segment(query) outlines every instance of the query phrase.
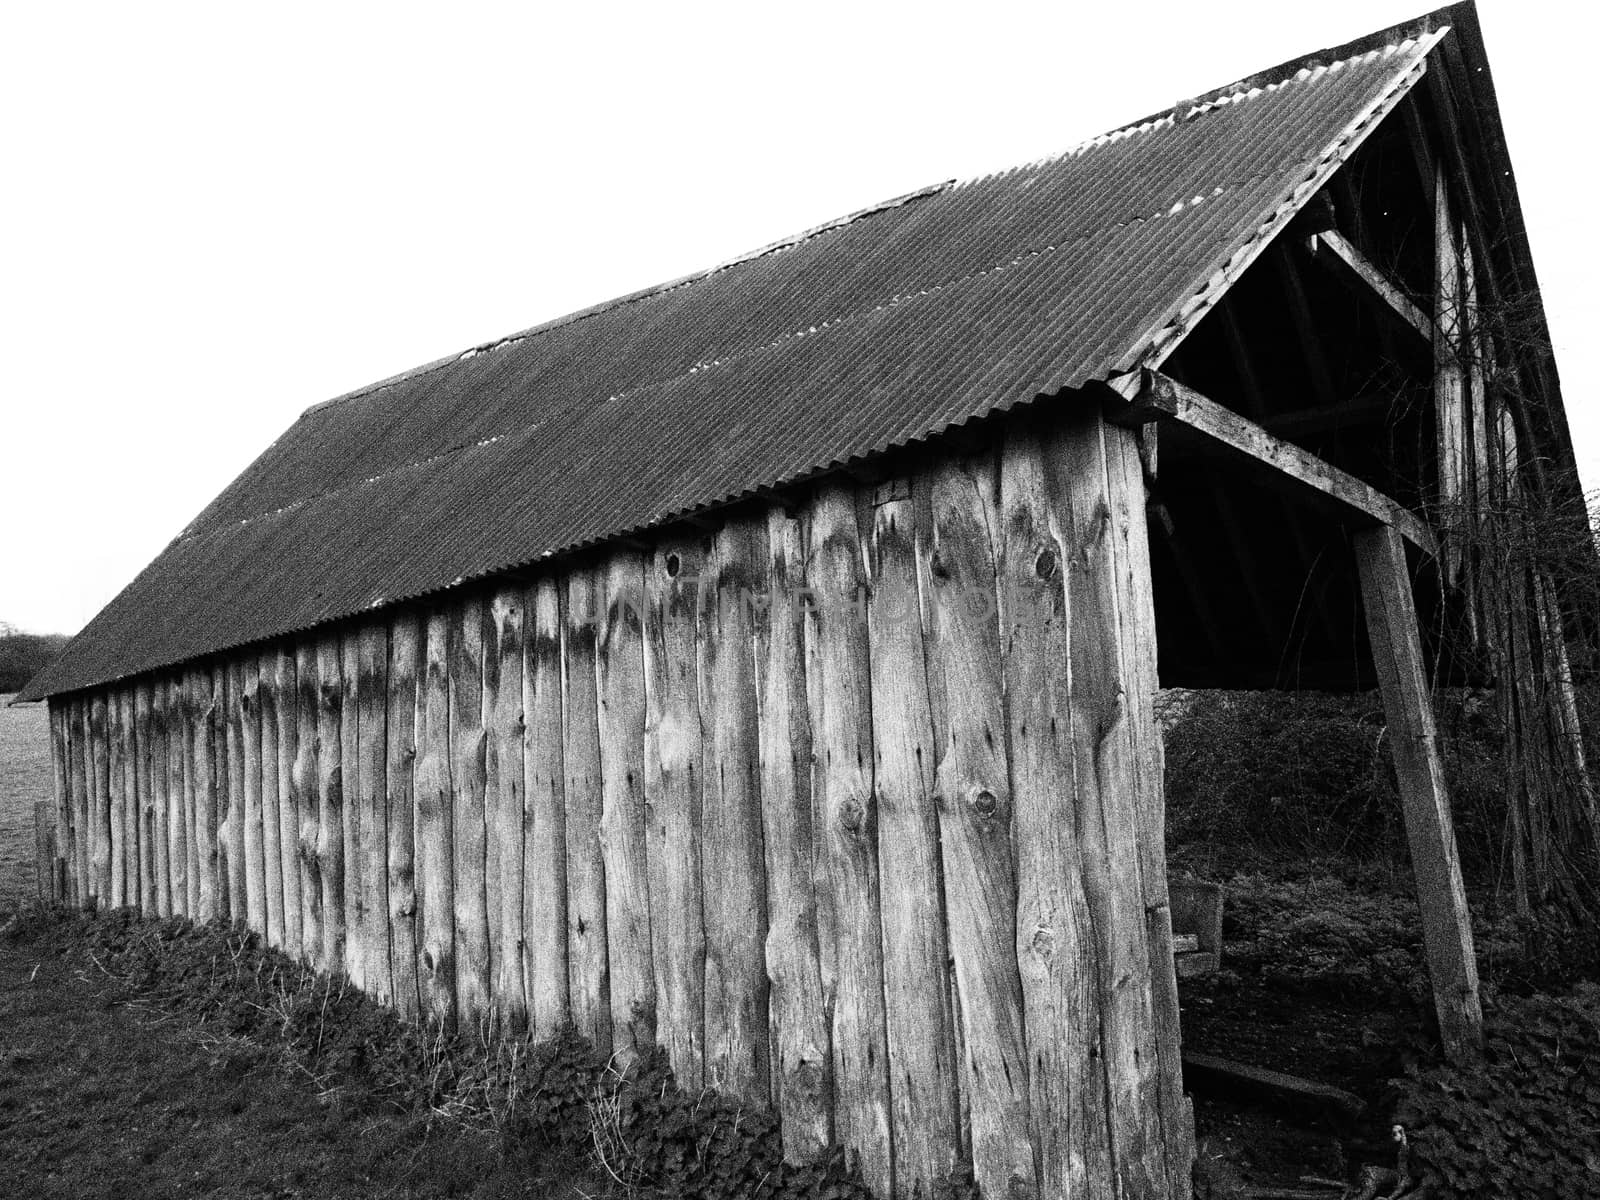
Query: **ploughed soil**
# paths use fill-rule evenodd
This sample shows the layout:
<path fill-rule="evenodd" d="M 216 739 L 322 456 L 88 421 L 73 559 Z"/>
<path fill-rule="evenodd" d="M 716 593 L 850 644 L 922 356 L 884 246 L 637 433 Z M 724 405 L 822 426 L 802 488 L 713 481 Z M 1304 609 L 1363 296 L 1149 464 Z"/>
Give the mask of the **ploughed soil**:
<path fill-rule="evenodd" d="M 499 1135 L 491 1125 L 365 1102 L 359 1093 L 294 1071 L 271 1043 L 220 1032 L 174 1004 L 142 999 L 96 969 L 92 950 L 72 951 L 37 938 L 0 936 L 0 1196 L 166 1200 L 179 1197 L 540 1197 L 544 1200 L 576 1200 L 608 1194 L 591 1166 L 556 1160 Z"/>

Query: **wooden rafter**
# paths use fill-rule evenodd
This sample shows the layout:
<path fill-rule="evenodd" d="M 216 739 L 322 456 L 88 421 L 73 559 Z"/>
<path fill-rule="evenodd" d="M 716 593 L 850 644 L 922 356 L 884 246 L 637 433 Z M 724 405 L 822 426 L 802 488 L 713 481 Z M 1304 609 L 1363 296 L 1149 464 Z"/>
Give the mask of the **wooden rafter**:
<path fill-rule="evenodd" d="M 1330 265 L 1348 282 L 1356 286 L 1363 295 L 1376 301 L 1388 312 L 1397 317 L 1430 343 L 1434 336 L 1433 322 L 1385 273 L 1374 264 L 1348 239 L 1336 231 L 1325 231 L 1311 235 L 1307 240 L 1307 245 L 1316 261 Z"/>
<path fill-rule="evenodd" d="M 1404 506 L 1359 479 L 1300 448 L 1273 436 L 1263 427 L 1160 372 L 1146 369 L 1116 377 L 1106 384 L 1118 398 L 1111 402 L 1106 418 L 1116 425 L 1137 426 L 1160 420 L 1195 431 L 1244 460 L 1266 469 L 1266 476 L 1309 498 L 1332 505 L 1362 525 L 1392 525 L 1408 540 L 1429 554 L 1436 553 L 1436 543 L 1425 522 Z"/>

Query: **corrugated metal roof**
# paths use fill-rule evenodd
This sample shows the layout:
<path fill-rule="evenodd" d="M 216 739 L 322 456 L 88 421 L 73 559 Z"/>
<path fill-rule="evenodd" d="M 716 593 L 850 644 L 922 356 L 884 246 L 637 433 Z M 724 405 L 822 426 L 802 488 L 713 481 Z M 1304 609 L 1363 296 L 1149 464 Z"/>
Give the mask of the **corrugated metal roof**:
<path fill-rule="evenodd" d="M 34 697 L 82 688 L 348 616 L 642 528 L 924 438 L 988 413 L 1056 394 L 1161 356 L 1416 79 L 1436 33 L 1209 98 L 1095 140 L 1052 160 L 909 195 L 711 271 L 553 322 L 308 410 L 72 642 L 24 693 Z"/>

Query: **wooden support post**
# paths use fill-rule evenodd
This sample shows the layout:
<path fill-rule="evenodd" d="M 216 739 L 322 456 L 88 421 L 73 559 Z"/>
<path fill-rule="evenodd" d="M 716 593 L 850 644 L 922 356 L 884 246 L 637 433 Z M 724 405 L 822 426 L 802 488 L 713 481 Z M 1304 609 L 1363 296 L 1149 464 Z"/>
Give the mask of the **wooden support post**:
<path fill-rule="evenodd" d="M 169 682 L 164 676 L 155 676 L 151 688 L 151 726 L 153 742 L 151 766 L 153 817 L 153 865 L 155 896 L 155 915 L 164 920 L 173 914 L 170 862 L 171 835 L 170 831 L 172 771 L 169 758 L 171 731 Z"/>
<path fill-rule="evenodd" d="M 899 480 L 880 489 L 872 510 L 868 629 L 884 952 L 885 993 L 894 1148 L 895 1196 L 931 1195 L 939 1180 L 949 1177 L 961 1148 L 956 1081 L 957 1069 L 941 874 L 938 814 L 934 786 L 936 759 L 917 577 L 917 536 L 909 485 Z"/>
<path fill-rule="evenodd" d="M 702 728 L 696 660 L 696 626 L 704 564 L 700 538 L 668 539 L 656 548 L 648 565 L 644 639 L 644 663 L 648 703 L 645 732 L 645 786 L 648 813 L 647 842 L 659 1043 L 666 1049 L 677 1080 L 689 1092 L 697 1092 L 704 1084 L 705 924 L 701 888 Z"/>
<path fill-rule="evenodd" d="M 524 816 L 524 877 L 522 926 L 525 945 L 524 990 L 527 999 L 529 1036 L 537 1040 L 552 1038 L 570 1019 L 567 926 L 566 832 L 562 658 L 563 635 L 559 585 L 552 578 L 541 578 L 526 591 L 522 710 L 525 717 L 523 758 L 526 793 Z"/>
<path fill-rule="evenodd" d="M 1470 918 L 1458 858 L 1449 799 L 1436 742 L 1433 713 L 1423 661 L 1404 545 L 1395 529 L 1384 527 L 1356 532 L 1354 543 L 1374 661 L 1380 682 L 1416 881 L 1425 944 L 1442 1040 L 1447 1056 L 1456 1063 L 1471 1057 L 1481 1045 L 1482 1021 Z"/>
<path fill-rule="evenodd" d="M 414 831 L 418 914 L 417 978 L 423 1013 L 430 1024 L 454 1030 L 456 1017 L 454 862 L 452 839 L 449 718 L 450 712 L 450 610 L 436 607 L 426 618 L 425 647 L 417 701 L 417 754 Z"/>
<path fill-rule="evenodd" d="M 77 884 L 76 905 L 86 910 L 92 908 L 96 889 L 92 854 L 93 824 L 90 783 L 93 770 L 93 756 L 90 736 L 89 713 L 92 706 L 88 699 L 80 695 L 68 700 L 66 713 L 70 743 L 69 776 L 75 835 L 73 847 Z"/>
<path fill-rule="evenodd" d="M 702 891 L 706 936 L 705 997 L 705 1085 L 750 1102 L 769 1099 L 768 992 L 763 956 L 767 922 L 759 788 L 759 759 L 751 602 L 758 564 L 765 562 L 765 525 L 748 518 L 730 519 L 714 537 L 696 633 L 700 704 L 706 734 L 703 743 Z"/>
<path fill-rule="evenodd" d="M 268 864 L 269 873 L 275 872 L 281 913 L 280 946 L 291 958 L 300 956 L 302 941 L 302 911 L 298 859 L 299 832 L 298 793 L 295 776 L 298 753 L 299 722 L 297 712 L 299 701 L 298 662 L 292 646 L 284 646 L 274 654 L 275 668 L 277 721 L 276 747 L 277 755 L 275 812 L 277 816 L 277 833 L 273 843 L 276 852 Z"/>
<path fill-rule="evenodd" d="M 1461 263 L 1451 216 L 1446 173 L 1437 176 L 1435 204 L 1435 283 L 1433 337 L 1435 375 L 1433 385 L 1435 407 L 1438 481 L 1437 496 L 1442 532 L 1446 584 L 1453 585 L 1458 581 L 1463 556 L 1456 528 L 1466 499 L 1466 441 L 1465 386 L 1461 350 Z"/>
<path fill-rule="evenodd" d="M 777 506 L 767 516 L 765 579 L 771 602 L 756 623 L 760 779 L 767 886 L 768 926 L 766 957 L 771 986 L 769 1004 L 774 1096 L 781 1119 L 785 1157 L 796 1164 L 814 1161 L 825 1153 L 830 1139 L 833 1087 L 825 1002 L 822 987 L 813 875 L 812 737 L 806 700 L 803 621 L 804 544 L 800 523 Z"/>
<path fill-rule="evenodd" d="M 260 811 L 259 843 L 262 920 L 261 933 L 270 947 L 279 948 L 283 945 L 283 898 L 280 841 L 281 832 L 278 803 L 279 783 L 279 761 L 280 695 L 278 675 L 279 655 L 275 652 L 266 652 L 257 660 L 260 779 L 259 793 Z M 257 869 L 253 861 L 249 869 Z"/>
<path fill-rule="evenodd" d="M 300 937 L 294 951 L 318 971 L 328 968 L 324 956 L 322 897 L 318 843 L 320 820 L 318 790 L 319 745 L 318 734 L 320 704 L 319 666 L 315 643 L 303 640 L 295 647 L 295 756 L 292 776 L 293 808 L 297 824 L 292 846 L 295 853 L 296 881 L 299 891 Z"/>
<path fill-rule="evenodd" d="M 244 897 L 244 920 L 249 928 L 263 938 L 267 935 L 265 882 L 265 855 L 263 837 L 263 723 L 261 697 L 260 661 L 252 655 L 241 663 L 240 725 L 243 798 L 235 800 L 243 826 L 236 838 L 236 848 L 242 852 L 242 893 Z"/>
<path fill-rule="evenodd" d="M 345 934 L 343 817 L 344 807 L 342 717 L 344 685 L 339 635 L 327 632 L 317 640 L 316 781 L 316 832 L 314 841 L 319 914 L 322 937 L 318 968 L 332 974 L 343 971 Z"/>
<path fill-rule="evenodd" d="M 525 786 L 524 771 L 524 606 L 522 589 L 503 586 L 494 593 L 488 606 L 483 648 L 486 749 L 485 809 L 488 834 L 486 877 L 490 927 L 491 992 L 497 1025 L 516 1034 L 526 1030 L 524 935 Z"/>
<path fill-rule="evenodd" d="M 107 712 L 110 885 L 109 906 L 113 908 L 125 907 L 129 904 L 128 870 L 130 857 L 128 847 L 130 788 L 129 754 L 131 733 L 126 691 L 119 687 L 109 693 Z"/>
<path fill-rule="evenodd" d="M 830 481 L 819 486 L 812 511 L 806 578 L 817 602 L 808 614 L 807 653 L 817 660 L 807 669 L 816 686 L 808 688 L 815 742 L 820 878 L 829 944 L 823 949 L 825 986 L 831 986 L 836 1138 L 859 1167 L 866 1183 L 879 1195 L 889 1195 L 893 1180 L 876 811 L 873 772 L 869 653 L 865 618 L 860 539 L 853 492 Z"/>
<path fill-rule="evenodd" d="M 137 803 L 136 828 L 138 890 L 136 902 L 142 916 L 153 918 L 157 914 L 155 836 L 156 829 L 155 768 L 157 754 L 153 715 L 153 690 L 151 681 L 147 676 L 136 683 L 133 690 L 134 759 Z"/>
<path fill-rule="evenodd" d="M 348 627 L 339 636 L 340 673 L 343 681 L 340 694 L 340 723 L 342 871 L 343 962 L 339 965 L 354 986 L 371 992 L 365 974 L 365 921 L 361 822 L 362 812 L 358 775 L 360 762 L 360 719 L 359 640 L 356 628 Z"/>
<path fill-rule="evenodd" d="M 1102 1020 L 1095 980 L 1099 968 L 1076 833 L 1079 820 L 1071 787 L 1073 703 L 1066 663 L 1070 653 L 1067 590 L 1062 581 L 1072 532 L 1054 497 L 1042 430 L 1019 424 L 1008 433 L 1001 460 L 1001 595 L 1011 755 L 1018 896 L 1016 942 L 1027 1044 L 1032 1138 L 1039 1158 L 1040 1195 L 1090 1195 L 1112 1177 L 1105 1084 L 1094 1036 Z"/>
<path fill-rule="evenodd" d="M 358 817 L 357 856 L 360 860 L 359 891 L 359 956 L 363 986 L 380 1002 L 393 1003 L 390 952 L 388 883 L 388 809 L 386 801 L 388 736 L 387 727 L 389 630 L 382 621 L 364 624 L 358 632 L 355 676 L 357 725 L 355 782 Z"/>
<path fill-rule="evenodd" d="M 603 805 L 595 661 L 598 590 L 593 567 L 579 567 L 568 571 L 563 599 L 563 750 L 566 809 L 567 950 L 571 1012 L 576 1029 L 591 1040 L 602 1055 L 609 1056 L 612 1046 L 603 849 L 600 835 Z"/>
<path fill-rule="evenodd" d="M 55 824 L 55 844 L 60 863 L 55 899 L 64 903 L 74 903 L 75 897 L 71 853 L 73 834 L 71 814 L 70 757 L 70 735 L 67 718 L 66 701 L 54 699 L 48 703 L 49 734 L 51 743 L 53 820 Z"/>
<path fill-rule="evenodd" d="M 168 759 L 169 786 L 168 793 L 168 863 L 171 880 L 171 900 L 173 915 L 188 916 L 192 911 L 189 905 L 189 847 L 191 843 L 190 806 L 188 802 L 190 765 L 189 742 L 189 708 L 183 674 L 174 674 L 167 679 L 169 744 Z"/>
<path fill-rule="evenodd" d="M 623 1068 L 655 1043 L 656 1005 L 646 833 L 644 752 L 646 712 L 643 637 L 643 557 L 637 550 L 617 549 L 597 572 L 598 600 L 596 643 L 597 709 L 602 789 L 601 838 L 603 856 L 613 1050 Z"/>
<path fill-rule="evenodd" d="M 226 691 L 225 727 L 228 787 L 228 803 L 224 818 L 219 824 L 219 838 L 226 870 L 229 902 L 227 916 L 235 925 L 248 925 L 249 913 L 247 871 L 244 852 L 246 816 L 247 766 L 245 760 L 248 725 L 255 719 L 255 707 L 258 699 L 253 686 L 248 694 L 243 660 L 234 659 L 224 668 Z"/>
<path fill-rule="evenodd" d="M 229 739 L 228 735 L 230 702 L 229 669 L 225 663 L 218 663 L 209 669 L 211 737 L 214 760 L 212 801 L 207 809 L 209 826 L 213 896 L 213 913 L 210 919 L 225 923 L 231 920 L 231 894 L 227 837 L 230 808 L 234 798 L 229 767 Z"/>
<path fill-rule="evenodd" d="M 929 482 L 930 536 L 919 540 L 918 556 L 929 613 L 927 668 L 934 732 L 935 792 L 950 943 L 962 1037 L 961 1096 L 967 1110 L 974 1175 L 980 1191 L 989 1196 L 1036 1195 L 1037 1173 L 1030 1133 L 1028 1063 L 1023 1028 L 1023 1001 L 1013 939 L 998 935 L 1016 929 L 1016 865 L 1012 841 L 1013 807 L 1006 744 L 1003 658 L 997 604 L 999 501 L 992 457 L 964 466 L 949 462 L 936 467 Z"/>
<path fill-rule="evenodd" d="M 422 1010 L 417 971 L 419 932 L 415 861 L 415 811 L 419 667 L 421 636 L 418 619 L 413 613 L 396 613 L 389 634 L 387 673 L 386 742 L 384 771 L 388 910 L 387 921 L 390 944 L 390 994 L 397 1013 L 404 1020 L 416 1020 Z"/>
<path fill-rule="evenodd" d="M 487 837 L 485 805 L 486 741 L 483 715 L 483 640 L 484 606 L 481 598 L 473 594 L 454 602 L 450 630 L 450 813 L 452 836 L 455 986 L 459 1019 L 463 1028 L 481 1034 L 491 1011 L 490 921 L 486 879 Z"/>
<path fill-rule="evenodd" d="M 186 782 L 186 803 L 189 818 L 188 863 L 189 917 L 197 923 L 216 920 L 215 829 L 216 763 L 215 752 L 215 711 L 209 670 L 191 669 L 185 673 L 189 708 L 189 773 Z"/>

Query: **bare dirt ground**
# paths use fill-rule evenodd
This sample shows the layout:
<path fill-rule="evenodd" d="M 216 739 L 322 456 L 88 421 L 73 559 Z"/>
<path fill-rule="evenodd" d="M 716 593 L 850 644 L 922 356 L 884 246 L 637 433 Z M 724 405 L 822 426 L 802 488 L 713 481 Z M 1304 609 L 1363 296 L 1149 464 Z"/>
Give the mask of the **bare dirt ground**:
<path fill-rule="evenodd" d="M 602 1189 L 530 1151 L 507 1145 L 493 1130 L 437 1117 L 427 1111 L 396 1112 L 354 1102 L 344 1091 L 321 1090 L 310 1078 L 287 1071 L 275 1047 L 199 1024 L 184 1009 L 131 996 L 93 966 L 93 955 L 63 954 L 48 939 L 0 937 L 0 1196 L 122 1200 L 192 1197 L 539 1197 L 543 1200 L 584 1200 Z"/>
<path fill-rule="evenodd" d="M 0 914 L 9 913 L 35 895 L 33 803 L 52 796 L 47 710 L 43 704 L 8 707 L 12 696 L 0 694 Z"/>

